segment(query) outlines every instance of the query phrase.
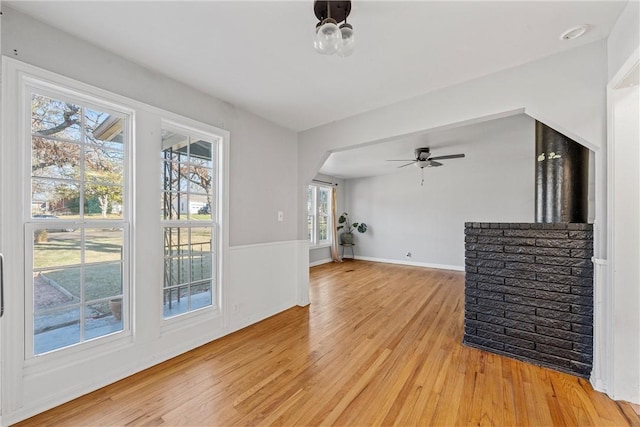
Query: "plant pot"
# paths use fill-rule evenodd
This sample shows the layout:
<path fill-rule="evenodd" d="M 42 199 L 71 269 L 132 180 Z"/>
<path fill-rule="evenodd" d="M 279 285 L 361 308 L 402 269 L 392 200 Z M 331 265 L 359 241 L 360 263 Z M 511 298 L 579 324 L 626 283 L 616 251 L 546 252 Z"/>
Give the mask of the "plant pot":
<path fill-rule="evenodd" d="M 39 229 L 35 231 L 34 236 L 34 243 L 44 243 L 48 242 L 48 233 L 46 229 Z"/>
<path fill-rule="evenodd" d="M 109 307 L 111 311 L 113 316 L 116 320 L 120 320 L 121 319 L 122 311 L 122 299 L 114 299 L 109 301 Z"/>
<path fill-rule="evenodd" d="M 342 233 L 341 236 L 341 242 L 344 244 L 353 244 L 354 237 L 352 233 Z"/>

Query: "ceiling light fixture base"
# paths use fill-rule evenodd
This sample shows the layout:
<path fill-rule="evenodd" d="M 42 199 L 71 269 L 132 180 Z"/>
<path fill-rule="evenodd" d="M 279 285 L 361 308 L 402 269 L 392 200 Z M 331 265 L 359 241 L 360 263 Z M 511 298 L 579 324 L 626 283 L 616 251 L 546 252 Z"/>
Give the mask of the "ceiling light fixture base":
<path fill-rule="evenodd" d="M 337 22 L 342 22 L 349 16 L 351 9 L 351 1 L 337 1 L 315 0 L 314 3 L 314 14 L 320 22 L 329 17 L 333 19 Z"/>

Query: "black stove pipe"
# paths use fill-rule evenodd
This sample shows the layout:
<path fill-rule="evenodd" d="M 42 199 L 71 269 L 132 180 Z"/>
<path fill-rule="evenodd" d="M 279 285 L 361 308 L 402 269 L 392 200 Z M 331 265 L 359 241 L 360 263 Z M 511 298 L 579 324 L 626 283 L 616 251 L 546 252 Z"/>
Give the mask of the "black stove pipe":
<path fill-rule="evenodd" d="M 587 223 L 588 219 L 589 150 L 575 141 L 536 120 L 535 128 L 536 150 L 536 208 L 535 217 L 537 223 Z"/>

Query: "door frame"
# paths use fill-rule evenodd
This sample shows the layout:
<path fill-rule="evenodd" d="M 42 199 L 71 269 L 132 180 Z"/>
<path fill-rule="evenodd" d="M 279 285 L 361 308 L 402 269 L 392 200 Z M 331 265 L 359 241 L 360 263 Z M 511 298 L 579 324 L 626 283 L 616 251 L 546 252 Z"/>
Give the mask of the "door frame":
<path fill-rule="evenodd" d="M 627 341 L 623 329 L 636 330 L 636 336 L 640 336 L 640 323 L 621 328 L 616 318 L 633 318 L 633 311 L 640 309 L 640 297 L 636 303 L 635 310 L 620 308 L 621 299 L 625 298 L 624 292 L 619 291 L 624 284 L 616 282 L 616 271 L 621 260 L 616 253 L 616 246 L 621 235 L 616 233 L 616 228 L 621 224 L 616 224 L 615 217 L 620 204 L 616 205 L 616 199 L 625 198 L 620 188 L 616 188 L 614 172 L 618 166 L 615 161 L 616 139 L 616 121 L 621 119 L 616 115 L 617 95 L 621 84 L 629 74 L 640 62 L 640 48 L 637 48 L 629 57 L 607 84 L 607 141 L 606 166 L 607 176 L 606 185 L 607 197 L 599 202 L 605 205 L 606 215 L 606 259 L 595 259 L 597 272 L 599 266 L 605 270 L 601 275 L 597 273 L 594 292 L 594 368 L 591 381 L 595 389 L 605 392 L 613 399 L 630 401 L 640 404 L 640 389 L 629 394 L 628 385 L 640 381 L 640 366 L 631 367 L 618 363 L 618 356 L 629 351 L 629 346 L 638 346 L 638 340 L 634 343 Z M 635 240 L 634 245 L 640 249 L 640 236 L 628 237 Z M 640 166 L 640 156 L 636 161 Z M 635 186 L 640 189 L 640 181 Z M 640 359 L 640 353 L 635 356 Z"/>

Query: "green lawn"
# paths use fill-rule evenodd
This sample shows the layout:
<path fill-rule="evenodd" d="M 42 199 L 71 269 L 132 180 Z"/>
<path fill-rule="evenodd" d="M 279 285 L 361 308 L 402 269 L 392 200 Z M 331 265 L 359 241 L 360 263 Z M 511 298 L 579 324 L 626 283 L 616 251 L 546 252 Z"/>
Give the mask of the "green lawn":
<path fill-rule="evenodd" d="M 43 268 L 75 264 L 79 264 L 81 260 L 80 236 L 80 232 L 53 232 L 49 231 L 47 241 L 34 243 L 34 268 Z"/>
<path fill-rule="evenodd" d="M 121 229 L 86 229 L 84 256 L 85 264 L 84 271 L 85 297 L 86 301 L 122 294 L 121 250 L 123 242 L 123 233 Z M 42 274 L 62 287 L 76 297 L 80 297 L 81 283 L 81 270 L 78 266 L 81 262 L 81 246 L 80 231 L 49 231 L 46 242 L 34 242 L 34 268 L 42 270 Z M 209 230 L 194 228 L 191 237 L 191 255 L 186 254 L 189 244 L 180 245 L 186 250 L 182 253 L 174 248 L 171 252 L 172 256 L 165 260 L 170 271 L 171 279 L 165 282 L 164 287 L 175 285 L 189 281 L 189 270 L 191 270 L 191 282 L 210 278 L 212 274 L 211 265 L 211 236 Z M 101 263 L 95 266 L 91 263 Z"/>
<path fill-rule="evenodd" d="M 121 229 L 110 230 L 94 229 L 87 229 L 86 233 L 85 260 L 85 301 L 96 299 L 122 294 L 121 253 L 123 234 Z M 80 264 L 81 260 L 80 231 L 71 232 L 49 231 L 47 241 L 34 243 L 34 268 L 44 269 L 42 273 L 76 297 L 80 297 L 80 268 L 69 266 Z M 91 263 L 103 263 L 111 261 L 107 264 L 91 265 Z"/>
<path fill-rule="evenodd" d="M 122 294 L 122 277 L 120 264 L 102 264 L 104 265 L 87 266 L 85 269 L 85 301 L 89 301 L 93 300 Z M 76 297 L 80 297 L 80 268 L 66 268 L 64 269 L 49 271 L 42 273 L 49 279 L 54 281 L 64 288 Z"/>
<path fill-rule="evenodd" d="M 212 219 L 211 214 L 191 214 L 190 217 L 190 219 L 194 220 L 211 221 Z"/>
<path fill-rule="evenodd" d="M 44 268 L 79 264 L 81 260 L 80 231 L 65 232 L 61 231 L 49 231 L 47 241 L 34 243 L 34 268 Z M 85 252 L 85 262 L 90 263 L 112 261 L 119 261 L 121 257 L 121 250 L 123 242 L 123 233 L 121 229 L 87 229 L 85 236 L 86 243 Z"/>

